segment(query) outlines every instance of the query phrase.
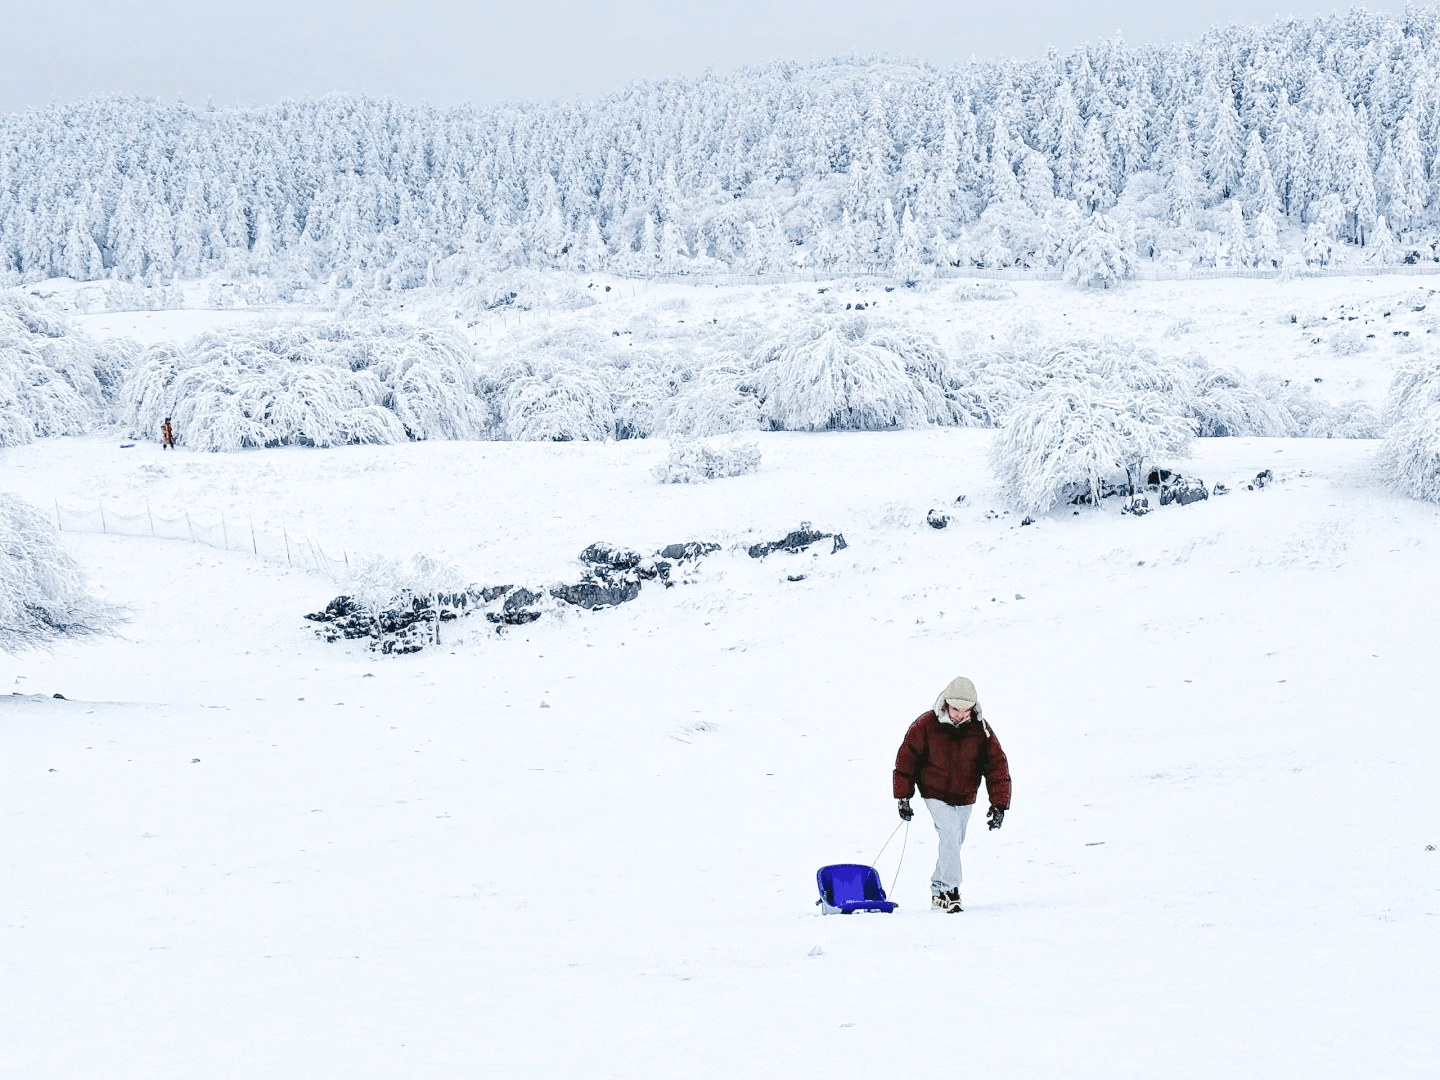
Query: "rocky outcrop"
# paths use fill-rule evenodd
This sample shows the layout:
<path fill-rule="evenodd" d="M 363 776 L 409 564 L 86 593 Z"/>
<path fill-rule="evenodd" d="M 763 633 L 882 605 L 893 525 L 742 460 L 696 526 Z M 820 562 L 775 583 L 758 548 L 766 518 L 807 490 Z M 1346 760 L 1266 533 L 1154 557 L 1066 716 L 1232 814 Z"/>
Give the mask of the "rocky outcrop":
<path fill-rule="evenodd" d="M 794 530 L 779 540 L 754 544 L 746 550 L 750 558 L 763 558 L 777 551 L 796 553 L 804 551 L 812 545 L 824 540 L 832 540 L 831 554 L 844 549 L 848 546 L 842 534 L 821 532 L 814 529 L 809 522 L 803 522 L 798 529 Z"/>

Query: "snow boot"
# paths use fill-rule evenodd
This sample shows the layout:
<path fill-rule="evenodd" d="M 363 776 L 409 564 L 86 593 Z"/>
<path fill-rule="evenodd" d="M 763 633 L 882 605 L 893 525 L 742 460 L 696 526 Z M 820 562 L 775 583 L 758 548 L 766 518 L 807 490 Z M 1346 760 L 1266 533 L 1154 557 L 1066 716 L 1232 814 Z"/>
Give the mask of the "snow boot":
<path fill-rule="evenodd" d="M 962 912 L 960 893 L 958 888 L 932 892 L 932 908 L 950 913 Z"/>

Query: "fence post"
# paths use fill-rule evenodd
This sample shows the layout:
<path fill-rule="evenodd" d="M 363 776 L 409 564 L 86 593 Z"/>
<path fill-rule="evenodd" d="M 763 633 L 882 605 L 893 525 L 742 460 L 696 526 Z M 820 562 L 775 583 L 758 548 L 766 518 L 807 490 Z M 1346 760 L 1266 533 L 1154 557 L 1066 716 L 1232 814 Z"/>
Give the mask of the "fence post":
<path fill-rule="evenodd" d="M 152 538 L 156 537 L 153 516 L 148 498 L 146 502 L 147 508 L 147 518 L 149 522 L 150 531 Z"/>
<path fill-rule="evenodd" d="M 187 510 L 185 516 L 187 525 L 187 529 L 192 543 L 195 542 L 194 539 L 193 525 Z"/>
<path fill-rule="evenodd" d="M 256 540 L 255 532 L 253 524 L 253 519 L 251 519 L 249 523 L 252 539 L 252 553 L 258 555 L 258 544 Z"/>
<path fill-rule="evenodd" d="M 97 500 L 99 507 L 102 524 L 102 533 L 108 533 L 108 527 L 103 506 L 103 500 Z"/>
<path fill-rule="evenodd" d="M 287 561 L 287 565 L 293 565 L 291 562 L 290 547 L 288 541 L 288 532 L 282 525 L 282 535 L 284 538 Z"/>
<path fill-rule="evenodd" d="M 228 545 L 228 528 L 223 510 L 221 511 L 222 527 L 222 541 L 224 545 L 224 550 L 229 550 Z"/>
<path fill-rule="evenodd" d="M 55 510 L 57 527 L 57 531 L 63 532 L 63 524 L 57 498 L 55 501 Z"/>

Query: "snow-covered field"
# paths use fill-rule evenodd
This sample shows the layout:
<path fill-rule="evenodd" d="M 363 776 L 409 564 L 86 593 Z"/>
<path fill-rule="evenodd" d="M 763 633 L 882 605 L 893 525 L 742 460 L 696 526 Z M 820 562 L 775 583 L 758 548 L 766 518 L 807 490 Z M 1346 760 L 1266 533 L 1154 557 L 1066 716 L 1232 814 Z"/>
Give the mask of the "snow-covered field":
<path fill-rule="evenodd" d="M 1000 506 L 986 462 L 990 431 L 759 435 L 760 471 L 700 486 L 659 485 L 649 472 L 668 450 L 663 440 L 606 444 L 454 443 L 200 455 L 100 437 L 47 440 L 0 454 L 0 485 L 36 503 L 241 513 L 364 553 L 443 555 L 481 584 L 542 584 L 577 574 L 576 554 L 595 539 L 652 551 L 671 541 L 721 541 L 690 582 L 606 612 L 557 614 L 498 635 L 478 621 L 439 649 L 397 659 L 317 640 L 303 618 L 335 595 L 328 579 L 176 540 L 70 535 L 98 593 L 131 609 L 119 637 L 1 659 L 0 782 L 0 1076 L 21 1078 L 774 1077 L 969 1073 L 1021 1077 L 1430 1077 L 1440 1074 L 1440 835 L 1435 786 L 1440 737 L 1430 714 L 1440 613 L 1440 509 L 1385 493 L 1367 441 L 1203 440 L 1185 470 L 1233 492 L 1135 519 L 1111 507 L 1022 524 Z M 927 320 L 941 334 L 1010 333 L 1028 320 L 1197 348 L 1211 360 L 1322 382 L 1319 392 L 1378 402 L 1405 341 L 1426 340 L 1428 313 L 1392 307 L 1426 282 L 1394 280 L 1134 286 L 1098 299 L 1059 286 L 1015 285 L 1012 299 L 946 304 L 944 294 L 879 294 L 881 313 Z M 935 839 L 923 812 L 876 862 L 897 913 L 824 918 L 813 905 L 817 866 L 873 859 L 896 825 L 889 774 L 902 731 L 954 674 L 972 676 L 1013 765 L 1015 803 L 1002 831 L 971 830 L 961 916 L 927 909 Z M 665 288 L 578 313 L 588 318 L 762 303 L 760 292 Z M 804 522 L 846 535 L 846 550 L 752 560 L 739 548 Z M 1311 341 L 1342 303 L 1385 327 L 1351 356 Z M 91 333 L 120 333 L 196 312 L 77 318 Z M 955 515 L 944 531 L 924 524 L 932 506 Z M 1265 468 L 1276 482 L 1257 491 L 1244 483 Z"/>

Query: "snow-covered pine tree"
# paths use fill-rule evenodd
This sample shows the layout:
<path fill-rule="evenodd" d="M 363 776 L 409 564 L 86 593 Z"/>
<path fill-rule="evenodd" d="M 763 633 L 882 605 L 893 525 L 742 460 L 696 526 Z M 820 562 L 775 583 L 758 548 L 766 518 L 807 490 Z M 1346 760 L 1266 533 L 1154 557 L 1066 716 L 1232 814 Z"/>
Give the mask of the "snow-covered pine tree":
<path fill-rule="evenodd" d="M 1092 214 L 1070 249 L 1064 268 L 1065 279 L 1083 288 L 1112 288 L 1131 274 L 1132 264 L 1122 247 L 1113 221 L 1104 214 Z"/>

